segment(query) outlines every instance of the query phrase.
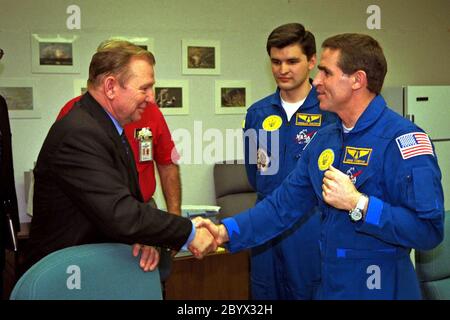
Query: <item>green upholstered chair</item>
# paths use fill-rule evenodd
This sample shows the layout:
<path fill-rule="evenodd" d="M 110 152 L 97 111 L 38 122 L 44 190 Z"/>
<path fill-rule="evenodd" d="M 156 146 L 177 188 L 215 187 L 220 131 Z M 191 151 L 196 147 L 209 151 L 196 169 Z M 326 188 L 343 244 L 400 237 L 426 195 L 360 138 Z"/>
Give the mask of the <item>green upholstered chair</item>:
<path fill-rule="evenodd" d="M 132 256 L 132 246 L 116 243 L 103 243 L 101 244 L 90 244 L 71 247 L 60 250 L 50 254 L 42 259 L 30 268 L 17 282 L 10 297 L 11 300 L 162 300 L 162 294 L 159 271 L 145 272 L 139 267 L 139 257 Z"/>
<path fill-rule="evenodd" d="M 442 243 L 434 249 L 426 251 L 422 251 L 416 250 L 415 255 L 416 271 L 420 282 L 423 298 L 429 300 L 450 300 L 450 211 L 446 212 L 444 231 L 444 239 Z"/>

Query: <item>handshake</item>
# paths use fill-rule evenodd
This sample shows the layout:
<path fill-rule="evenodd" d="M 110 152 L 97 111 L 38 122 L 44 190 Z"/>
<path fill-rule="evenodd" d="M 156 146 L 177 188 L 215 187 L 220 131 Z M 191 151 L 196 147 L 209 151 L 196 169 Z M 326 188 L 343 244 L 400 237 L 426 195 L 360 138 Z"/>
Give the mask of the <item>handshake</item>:
<path fill-rule="evenodd" d="M 192 254 L 198 259 L 202 258 L 209 253 L 216 251 L 217 247 L 230 240 L 229 239 L 228 232 L 223 224 L 215 225 L 211 220 L 202 218 L 201 217 L 197 217 L 192 220 L 196 229 L 196 233 L 195 237 L 191 242 L 188 247 Z"/>
<path fill-rule="evenodd" d="M 228 241 L 229 241 L 227 229 L 221 224 L 216 226 L 210 219 L 204 219 L 200 217 L 197 217 L 192 220 L 196 229 L 196 233 L 194 238 L 189 245 L 189 249 L 196 258 L 200 259 L 209 253 L 216 251 L 217 247 Z M 160 254 L 156 247 L 138 244 L 134 244 L 132 250 L 133 256 L 137 257 L 141 252 L 141 256 L 139 262 L 140 266 L 145 272 L 154 270 L 158 266 L 160 259 Z"/>

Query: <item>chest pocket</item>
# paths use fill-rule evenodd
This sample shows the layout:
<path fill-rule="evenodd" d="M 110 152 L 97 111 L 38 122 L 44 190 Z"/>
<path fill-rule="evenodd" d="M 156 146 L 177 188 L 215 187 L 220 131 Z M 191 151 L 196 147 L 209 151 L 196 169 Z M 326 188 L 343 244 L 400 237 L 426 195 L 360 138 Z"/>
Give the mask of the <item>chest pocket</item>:
<path fill-rule="evenodd" d="M 406 202 L 406 206 L 413 208 L 418 211 L 421 217 L 430 219 L 437 218 L 434 210 L 438 208 L 438 203 L 436 199 L 439 188 L 437 186 L 439 182 L 431 169 L 424 167 L 418 167 L 411 170 L 410 174 L 403 176 L 401 187 Z"/>

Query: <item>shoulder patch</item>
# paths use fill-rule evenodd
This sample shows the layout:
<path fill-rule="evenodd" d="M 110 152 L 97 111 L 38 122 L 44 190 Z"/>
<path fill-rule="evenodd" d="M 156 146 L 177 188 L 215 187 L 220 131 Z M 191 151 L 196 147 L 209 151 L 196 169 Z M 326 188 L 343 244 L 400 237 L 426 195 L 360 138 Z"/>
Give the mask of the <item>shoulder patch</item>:
<path fill-rule="evenodd" d="M 434 155 L 432 145 L 428 135 L 422 132 L 414 132 L 406 134 L 396 138 L 396 142 L 401 154 L 403 159 L 405 160 L 409 158 L 421 155 Z"/>
<path fill-rule="evenodd" d="M 282 124 L 282 119 L 280 116 L 276 115 L 271 115 L 267 117 L 266 117 L 263 122 L 262 125 L 263 129 L 267 131 L 274 131 L 280 128 Z"/>
<path fill-rule="evenodd" d="M 332 149 L 328 148 L 321 152 L 318 159 L 318 166 L 320 171 L 324 171 L 329 169 L 329 167 L 333 164 L 334 160 L 335 157 L 334 152 Z"/>

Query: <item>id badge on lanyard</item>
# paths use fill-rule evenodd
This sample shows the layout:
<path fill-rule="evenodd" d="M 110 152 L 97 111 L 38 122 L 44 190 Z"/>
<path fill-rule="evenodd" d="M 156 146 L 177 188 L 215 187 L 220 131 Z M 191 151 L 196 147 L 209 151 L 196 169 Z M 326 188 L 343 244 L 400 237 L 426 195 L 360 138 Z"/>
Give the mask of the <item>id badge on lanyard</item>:
<path fill-rule="evenodd" d="M 146 127 L 139 130 L 136 135 L 139 143 L 139 161 L 142 162 L 152 161 L 153 160 L 152 151 L 152 133 L 150 129 L 151 128 Z"/>

